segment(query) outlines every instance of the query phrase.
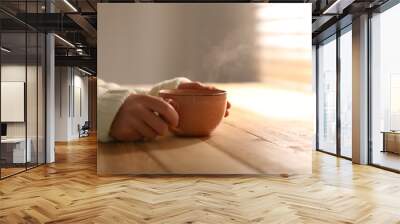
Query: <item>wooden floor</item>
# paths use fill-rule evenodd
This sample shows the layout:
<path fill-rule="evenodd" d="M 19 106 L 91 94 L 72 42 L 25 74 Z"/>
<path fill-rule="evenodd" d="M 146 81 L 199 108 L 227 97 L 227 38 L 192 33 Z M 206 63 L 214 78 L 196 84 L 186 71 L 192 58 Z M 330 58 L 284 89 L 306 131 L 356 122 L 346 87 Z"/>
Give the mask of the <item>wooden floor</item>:
<path fill-rule="evenodd" d="M 4 178 L 9 176 L 14 175 L 18 173 L 26 171 L 27 169 L 31 169 L 37 166 L 36 164 L 30 163 L 32 164 L 27 163 L 27 167 L 25 167 L 25 164 L 18 164 L 18 167 L 11 167 L 1 168 L 1 178 Z"/>
<path fill-rule="evenodd" d="M 386 167 L 397 170 L 400 170 L 400 155 L 390 152 L 383 152 L 376 150 L 374 150 L 373 155 L 373 163 L 381 166 Z"/>
<path fill-rule="evenodd" d="M 96 142 L 94 138 L 87 138 L 81 141 L 57 145 L 55 164 L 43 166 L 0 181 L 0 223 L 173 223 L 374 223 L 400 223 L 400 175 L 368 166 L 352 165 L 350 161 L 340 159 L 321 153 L 313 152 L 313 174 L 297 176 L 154 176 L 132 177 L 128 176 L 108 177 L 100 177 L 96 175 Z"/>
<path fill-rule="evenodd" d="M 5 177 L 21 172 L 25 171 L 27 169 L 24 167 L 22 168 L 1 168 L 1 176 L 2 178 Z"/>

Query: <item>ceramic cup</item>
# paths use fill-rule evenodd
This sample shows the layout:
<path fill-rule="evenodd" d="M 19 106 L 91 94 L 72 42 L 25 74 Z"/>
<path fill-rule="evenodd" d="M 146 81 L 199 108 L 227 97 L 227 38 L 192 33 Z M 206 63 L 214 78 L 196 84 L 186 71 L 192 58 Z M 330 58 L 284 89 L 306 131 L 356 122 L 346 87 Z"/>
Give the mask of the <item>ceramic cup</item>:
<path fill-rule="evenodd" d="M 216 129 L 224 117 L 227 104 L 227 96 L 226 91 L 214 89 L 215 90 L 203 89 L 196 90 L 194 89 L 175 89 L 173 90 L 162 90 L 158 93 L 163 99 L 171 101 L 172 106 L 176 109 L 179 115 L 179 125 L 175 128 L 171 128 L 171 130 L 175 135 L 193 137 L 201 137 L 210 135 L 212 131 Z"/>

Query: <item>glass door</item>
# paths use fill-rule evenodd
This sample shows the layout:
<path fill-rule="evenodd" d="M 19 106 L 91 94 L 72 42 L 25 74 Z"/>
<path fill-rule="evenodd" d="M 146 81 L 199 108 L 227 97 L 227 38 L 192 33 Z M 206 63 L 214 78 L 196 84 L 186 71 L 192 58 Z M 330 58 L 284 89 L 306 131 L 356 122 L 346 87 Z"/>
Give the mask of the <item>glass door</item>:
<path fill-rule="evenodd" d="M 27 69 L 26 62 L 27 58 L 26 37 L 26 32 L 3 32 L 1 35 L 2 56 L 1 57 L 1 117 L 2 128 L 1 151 L 1 173 L 3 178 L 26 170 L 26 164 L 31 161 L 31 151 L 27 143 L 26 106 L 26 93 Z"/>
<path fill-rule="evenodd" d="M 1 138 L 0 151 L 0 179 L 4 178 L 37 166 L 45 162 L 45 67 L 46 54 L 45 49 L 46 40 L 44 34 L 32 27 L 20 21 L 14 19 L 13 17 L 0 12 L 0 45 L 1 49 L 0 60 L 0 88 L 1 92 L 0 103 Z M 43 9 L 44 1 L 20 1 L 16 10 L 20 13 L 42 13 Z M 12 2 L 1 2 L 0 7 L 12 4 Z M 7 23 L 1 21 L 6 19 Z"/>
<path fill-rule="evenodd" d="M 318 74 L 318 123 L 318 131 L 317 135 L 318 139 L 318 150 L 324 151 L 330 153 L 336 154 L 336 134 L 337 130 L 336 117 L 336 88 L 336 80 L 337 74 L 336 67 L 336 51 L 337 53 L 336 44 L 336 34 L 318 46 L 317 52 Z"/>
<path fill-rule="evenodd" d="M 374 165 L 394 170 L 400 171 L 400 66 L 398 54 L 400 51 L 400 34 L 397 29 L 400 18 L 400 3 L 385 11 L 373 15 L 371 19 L 371 67 L 372 65 L 371 77 L 370 122 L 371 120 L 370 133 L 371 143 L 370 156 L 370 162 Z"/>
<path fill-rule="evenodd" d="M 352 26 L 350 25 L 341 30 L 318 45 L 317 56 L 317 67 L 318 75 L 317 79 L 318 89 L 317 97 L 318 105 L 318 139 L 317 143 L 318 150 L 349 159 L 352 157 Z"/>

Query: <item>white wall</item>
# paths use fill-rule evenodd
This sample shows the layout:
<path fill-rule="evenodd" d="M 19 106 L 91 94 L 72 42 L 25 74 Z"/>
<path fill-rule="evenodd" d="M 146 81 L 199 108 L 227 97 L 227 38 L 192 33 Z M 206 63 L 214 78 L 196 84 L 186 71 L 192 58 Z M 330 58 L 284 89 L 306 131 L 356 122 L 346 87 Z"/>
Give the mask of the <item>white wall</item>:
<path fill-rule="evenodd" d="M 1 80 L 4 81 L 18 81 L 25 82 L 25 73 L 26 75 L 25 68 L 26 70 L 25 65 L 2 65 L 1 68 Z M 25 137 L 25 126 L 26 126 L 24 122 L 18 122 L 14 123 L 8 123 L 7 126 L 7 137 Z M 32 70 L 32 67 L 28 67 L 27 70 Z M 7 108 L 1 108 L 3 110 Z"/>
<path fill-rule="evenodd" d="M 88 78 L 86 77 L 82 77 L 80 72 L 77 76 L 75 72 L 73 86 L 74 84 L 74 91 L 73 94 L 75 95 L 70 97 L 75 101 L 71 104 L 75 106 L 72 108 L 72 112 L 71 127 L 72 127 L 71 132 L 72 137 L 75 138 L 79 137 L 79 133 L 77 128 L 78 124 L 81 126 L 83 125 L 85 121 L 88 121 Z M 74 71 L 77 72 L 77 70 Z"/>
<path fill-rule="evenodd" d="M 36 67 L 32 66 L 25 67 L 25 65 L 8 65 L 1 65 L 1 81 L 11 81 L 26 82 L 25 78 L 26 74 L 26 68 L 28 76 L 35 73 L 36 76 Z M 13 122 L 12 123 L 8 123 L 7 127 L 7 131 L 8 137 L 25 137 L 25 122 Z M 27 99 L 28 102 L 33 102 L 32 98 L 36 98 L 36 89 L 28 88 Z M 35 120 L 36 124 L 36 114 L 28 113 L 28 122 Z M 36 85 L 36 82 L 32 83 L 32 78 L 28 77 L 29 81 L 31 85 Z M 7 108 L 0 108 L 3 110 L 7 110 Z M 33 125 L 28 125 L 28 128 L 32 126 Z M 36 107 L 36 103 L 34 105 L 30 105 Z M 28 132 L 29 135 L 29 129 Z"/>
<path fill-rule="evenodd" d="M 67 67 L 56 67 L 55 70 L 55 141 L 69 141 L 69 122 L 68 124 L 69 118 L 69 94 L 68 96 L 69 90 L 70 78 L 69 71 Z"/>
<path fill-rule="evenodd" d="M 56 67 L 56 76 L 55 107 L 55 123 L 56 127 L 55 138 L 56 141 L 67 141 L 79 138 L 78 128 L 78 124 L 83 125 L 88 119 L 88 78 L 83 76 L 83 73 L 74 68 L 68 67 Z M 77 106 L 77 105 L 81 105 L 82 114 Z M 81 97 L 77 96 L 81 95 Z"/>

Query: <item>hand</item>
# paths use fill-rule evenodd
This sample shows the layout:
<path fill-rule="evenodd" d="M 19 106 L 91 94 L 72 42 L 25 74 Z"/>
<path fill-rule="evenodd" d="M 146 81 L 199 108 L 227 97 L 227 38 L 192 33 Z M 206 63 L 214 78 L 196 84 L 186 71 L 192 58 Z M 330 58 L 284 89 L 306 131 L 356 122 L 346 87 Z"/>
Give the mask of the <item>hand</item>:
<path fill-rule="evenodd" d="M 178 114 L 172 106 L 167 102 L 159 98 L 152 96 L 131 94 L 123 103 L 113 121 L 110 131 L 110 136 L 119 141 L 132 141 L 153 139 L 160 135 L 164 135 L 167 131 L 169 126 L 174 127 L 178 126 Z"/>
<path fill-rule="evenodd" d="M 177 89 L 204 89 L 213 90 L 218 89 L 213 86 L 206 85 L 199 82 L 185 82 L 178 85 Z M 227 101 L 227 105 L 224 117 L 227 117 L 229 114 L 229 110 L 231 107 L 231 105 L 229 101 Z"/>

